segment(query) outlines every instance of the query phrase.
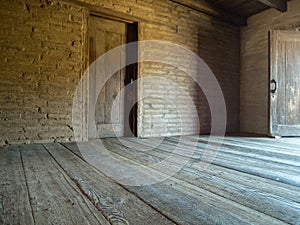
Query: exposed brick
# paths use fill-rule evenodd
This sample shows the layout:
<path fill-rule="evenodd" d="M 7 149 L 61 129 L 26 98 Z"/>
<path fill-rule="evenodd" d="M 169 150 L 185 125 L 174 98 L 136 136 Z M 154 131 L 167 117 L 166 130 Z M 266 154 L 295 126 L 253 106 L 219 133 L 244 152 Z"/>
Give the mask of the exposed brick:
<path fill-rule="evenodd" d="M 44 1 L 28 0 L 1 0 L 0 5 L 0 59 L 1 67 L 0 76 L 1 80 L 0 85 L 0 145 L 15 143 L 16 144 L 35 142 L 70 141 L 74 140 L 72 129 L 72 99 L 77 84 L 82 74 L 82 58 L 85 53 L 83 35 L 84 29 L 83 19 L 85 11 L 82 7 L 57 0 Z M 239 63 L 239 29 L 228 24 L 212 22 L 210 17 L 167 0 L 104 0 L 100 1 L 90 0 L 79 0 L 103 9 L 108 9 L 136 17 L 139 23 L 139 40 L 156 39 L 182 44 L 203 58 L 213 71 L 220 83 L 224 92 L 229 114 L 228 131 L 237 131 L 238 127 Z M 185 132 L 193 133 L 198 126 L 192 122 L 196 120 L 191 114 L 191 108 L 177 90 L 172 89 L 167 82 L 159 84 L 155 80 L 140 87 L 140 95 L 147 93 L 152 94 L 152 98 L 146 99 L 139 104 L 138 127 L 138 136 L 151 136 L 178 135 L 181 131 L 180 122 L 184 119 L 191 128 Z M 203 133 L 210 130 L 210 114 L 205 98 L 190 78 L 182 71 L 169 65 L 151 62 L 139 64 L 139 77 L 147 77 L 151 76 L 162 77 L 177 83 L 190 97 L 198 111 Z M 191 61 L 183 56 L 177 57 L 169 55 L 170 63 L 180 60 L 189 66 L 191 72 L 197 73 L 197 69 Z M 163 49 L 152 54 L 169 54 L 169 49 Z M 182 113 L 184 118 L 179 118 L 178 111 Z M 163 99 L 171 99 L 172 104 Z"/>

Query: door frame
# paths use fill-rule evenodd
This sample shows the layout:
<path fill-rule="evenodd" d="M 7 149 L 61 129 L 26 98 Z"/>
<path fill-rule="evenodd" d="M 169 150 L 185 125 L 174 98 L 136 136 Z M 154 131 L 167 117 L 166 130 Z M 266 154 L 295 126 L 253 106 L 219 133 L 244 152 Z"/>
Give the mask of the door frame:
<path fill-rule="evenodd" d="M 81 116 L 80 114 L 81 120 L 81 124 L 76 128 L 77 130 L 75 140 L 85 142 L 89 140 L 89 108 L 90 110 L 89 103 L 89 76 L 90 58 L 89 60 L 90 52 L 90 43 L 89 39 L 90 31 L 90 17 L 93 16 L 101 17 L 101 18 L 123 22 L 129 24 L 135 24 L 136 28 L 136 37 L 138 42 L 139 32 L 138 21 L 130 19 L 119 17 L 115 17 L 108 15 L 104 13 L 100 13 L 96 11 L 92 11 L 85 9 L 83 13 L 83 24 L 86 24 L 83 27 L 83 33 L 82 56 L 82 72 L 82 76 L 85 76 L 84 79 L 81 76 L 81 81 L 77 89 L 77 96 L 80 92 L 80 100 L 82 101 Z M 137 136 L 137 115 L 138 109 L 137 111 L 138 104 L 136 103 L 133 116 L 134 128 L 134 136 Z M 135 66 L 135 79 L 137 79 L 139 75 L 138 74 L 138 63 Z M 136 100 L 138 93 L 138 88 L 136 85 L 135 94 Z M 127 67 L 126 72 L 125 77 L 127 74 Z M 127 44 L 129 42 L 126 40 Z"/>

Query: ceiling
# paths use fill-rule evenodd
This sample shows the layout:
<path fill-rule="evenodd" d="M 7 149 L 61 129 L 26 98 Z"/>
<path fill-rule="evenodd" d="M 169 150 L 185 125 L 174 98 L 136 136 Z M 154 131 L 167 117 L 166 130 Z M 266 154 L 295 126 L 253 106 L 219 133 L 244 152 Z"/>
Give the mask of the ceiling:
<path fill-rule="evenodd" d="M 235 15 L 241 17 L 248 17 L 263 11 L 270 8 L 270 7 L 256 0 L 207 0 L 207 2 L 233 15 Z"/>
<path fill-rule="evenodd" d="M 282 12 L 287 11 L 287 0 L 169 0 L 171 1 L 199 11 L 212 16 L 219 18 L 224 21 L 234 24 L 234 25 L 243 26 L 247 24 L 247 18 L 253 15 L 261 12 L 268 9 L 273 8 Z"/>

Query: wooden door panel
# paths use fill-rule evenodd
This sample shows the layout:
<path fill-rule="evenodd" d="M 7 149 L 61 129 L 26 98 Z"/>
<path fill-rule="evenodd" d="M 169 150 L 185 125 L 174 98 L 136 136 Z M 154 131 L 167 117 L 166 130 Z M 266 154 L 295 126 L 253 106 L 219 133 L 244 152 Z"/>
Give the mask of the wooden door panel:
<path fill-rule="evenodd" d="M 123 136 L 124 132 L 123 125 L 124 121 L 124 113 L 122 108 L 124 104 L 124 97 L 121 97 L 116 104 L 118 107 L 114 114 L 111 113 L 113 104 L 124 85 L 125 69 L 122 69 L 111 76 L 111 77 L 106 83 L 98 96 L 96 92 L 95 84 L 102 83 L 98 81 L 105 75 L 99 73 L 100 69 L 97 69 L 97 61 L 96 64 L 94 73 L 94 80 L 90 81 L 90 100 L 96 100 L 95 115 L 95 119 L 97 126 L 97 136 L 92 138 L 99 138 L 108 137 Z M 126 44 L 126 23 L 111 20 L 94 16 L 90 16 L 90 38 L 91 42 L 90 57 L 91 62 L 92 62 L 110 50 L 121 45 Z M 111 64 L 119 63 L 120 64 L 126 60 L 126 55 L 121 55 L 119 59 L 115 56 L 107 57 L 105 59 L 105 66 L 104 70 L 105 74 L 111 74 Z"/>
<path fill-rule="evenodd" d="M 117 101 L 119 106 L 116 111 L 116 113 L 112 115 L 111 112 L 113 103 L 120 92 L 120 90 L 124 87 L 123 83 L 124 77 L 124 70 L 121 70 L 116 73 L 108 80 L 106 86 L 105 84 L 106 89 L 104 90 L 105 94 L 105 102 L 102 102 L 102 104 L 105 108 L 105 112 L 104 123 L 108 124 L 112 123 L 115 124 L 119 124 L 123 123 L 122 120 L 123 110 L 120 108 L 122 99 L 121 97 L 121 101 Z M 106 42 L 108 50 L 112 49 L 124 43 L 124 35 L 111 32 L 107 32 L 106 35 L 106 40 L 110 41 Z M 121 58 L 113 58 L 108 60 L 115 63 L 121 64 Z M 107 68 L 107 71 L 109 71 L 109 68 Z"/>
<path fill-rule="evenodd" d="M 97 23 L 96 21 L 94 22 L 95 26 L 94 25 L 95 33 L 94 46 L 95 56 L 94 60 L 96 60 L 98 57 L 106 52 L 106 48 L 105 45 L 102 44 L 105 39 L 105 31 L 102 30 L 97 27 Z M 96 106 L 95 115 L 95 119 L 97 122 L 98 123 L 104 123 L 105 112 L 105 108 L 102 106 L 102 108 L 99 104 L 99 102 L 104 103 L 105 101 L 105 92 L 106 87 L 104 85 L 103 89 L 104 91 L 101 91 L 99 95 L 100 96 L 96 96 L 96 94 L 95 90 L 91 90 L 95 96 L 96 100 L 98 98 Z M 97 79 L 95 80 L 100 79 L 99 75 L 94 78 Z M 97 60 L 96 63 L 96 69 L 99 65 L 97 67 Z M 95 83 L 98 84 L 97 80 Z M 96 70 L 95 73 L 96 75 Z"/>
<path fill-rule="evenodd" d="M 282 66 L 278 66 L 278 74 L 285 74 L 285 43 L 280 41 L 279 40 L 278 49 L 277 48 L 278 53 L 277 64 Z M 281 76 L 279 79 L 279 77 L 275 79 L 277 88 L 276 93 L 277 102 L 285 102 L 285 97 L 286 95 L 284 85 L 285 87 L 285 76 Z M 285 110 L 285 104 L 278 104 L 276 105 L 277 111 L 277 124 L 284 124 L 286 123 Z"/>
<path fill-rule="evenodd" d="M 300 109 L 299 111 L 300 103 L 300 62 L 300 42 L 287 42 L 286 45 L 286 96 L 289 96 L 286 100 L 287 117 L 287 121 L 286 121 L 288 125 L 300 125 Z"/>
<path fill-rule="evenodd" d="M 300 136 L 300 32 L 296 31 L 272 31 L 270 35 L 270 113 L 270 134 L 273 136 Z"/>

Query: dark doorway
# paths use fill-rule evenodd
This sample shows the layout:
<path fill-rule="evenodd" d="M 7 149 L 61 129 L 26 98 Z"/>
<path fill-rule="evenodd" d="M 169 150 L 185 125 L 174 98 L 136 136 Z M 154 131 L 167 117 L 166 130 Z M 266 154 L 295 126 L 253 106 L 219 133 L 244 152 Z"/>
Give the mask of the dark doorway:
<path fill-rule="evenodd" d="M 124 83 L 131 86 L 125 93 L 125 118 L 128 118 L 129 122 L 125 121 L 124 132 L 124 136 L 130 137 L 132 136 L 136 137 L 137 135 L 137 93 L 138 88 L 137 86 L 137 82 L 135 82 L 138 78 L 138 63 L 127 65 L 126 70 L 126 74 L 125 78 Z M 127 24 L 127 43 L 135 42 L 138 41 L 138 23 L 134 23 L 130 24 Z M 131 61 L 138 62 L 138 45 L 136 44 L 134 48 L 128 48 L 127 50 L 126 59 L 129 63 Z"/>

